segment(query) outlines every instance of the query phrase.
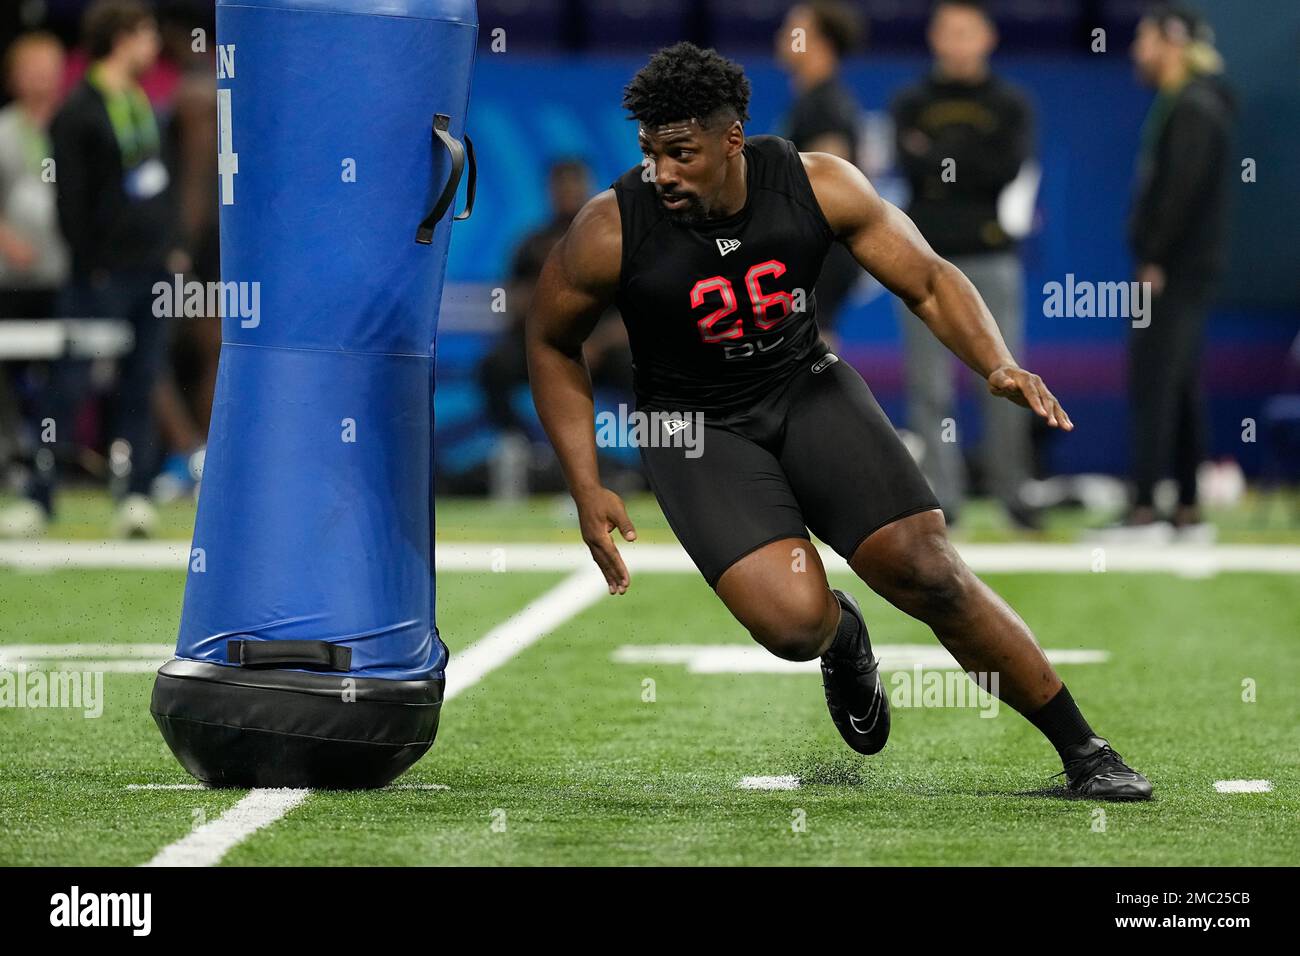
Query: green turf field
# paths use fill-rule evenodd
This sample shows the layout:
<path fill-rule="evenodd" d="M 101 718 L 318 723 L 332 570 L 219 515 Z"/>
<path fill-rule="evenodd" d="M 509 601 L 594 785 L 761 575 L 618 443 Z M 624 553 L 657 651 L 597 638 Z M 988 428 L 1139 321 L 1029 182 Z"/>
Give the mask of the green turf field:
<path fill-rule="evenodd" d="M 477 498 L 442 498 L 438 505 L 438 537 L 444 541 L 496 541 L 574 542 L 572 505 L 567 496 L 540 496 L 519 502 L 489 504 Z M 1300 491 L 1292 489 L 1268 494 L 1248 493 L 1238 505 L 1230 508 L 1207 507 L 1206 517 L 1217 525 L 1219 542 L 1251 544 L 1300 544 Z M 1118 515 L 1093 513 L 1080 509 L 1058 508 L 1045 512 L 1045 530 L 1029 536 L 1010 529 L 998 505 L 986 500 L 972 500 L 966 505 L 961 526 L 952 534 L 956 540 L 993 543 L 1033 540 L 1068 543 L 1077 540 L 1081 531 L 1114 520 Z M 61 491 L 58 500 L 59 511 L 49 533 L 53 539 L 100 540 L 107 534 L 114 510 L 110 498 L 90 488 L 73 488 Z M 627 507 L 642 540 L 668 542 L 675 540 L 653 496 L 647 493 L 626 497 Z M 193 530 L 194 501 L 184 499 L 160 505 L 159 538 L 188 539 Z M 19 500 L 15 495 L 0 492 L 0 508 Z"/>
<path fill-rule="evenodd" d="M 998 574 L 985 576 L 1023 614 L 1048 649 L 1108 651 L 1105 663 L 1062 664 L 1059 669 L 1092 722 L 1158 789 L 1153 804 L 1104 806 L 1041 795 L 1059 766 L 1045 740 L 1007 707 L 989 720 L 971 708 L 896 708 L 891 743 L 877 758 L 860 758 L 842 745 L 827 716 L 816 673 L 692 673 L 683 663 L 624 663 L 613 659 L 618 648 L 669 645 L 748 645 L 748 639 L 696 574 L 640 573 L 624 598 L 602 597 L 447 703 L 437 745 L 395 788 L 371 793 L 317 793 L 225 854 L 225 865 L 300 864 L 1284 864 L 1300 859 L 1300 693 L 1300 580 L 1284 574 L 1228 573 L 1201 579 L 1162 574 Z M 0 707 L 0 864 L 138 864 L 235 805 L 247 791 L 141 790 L 128 785 L 192 783 L 171 757 L 147 712 L 150 674 L 107 672 L 101 718 L 66 709 Z M 169 645 L 179 616 L 183 574 L 164 571 L 75 570 L 35 573 L 0 568 L 0 646 L 89 642 Z M 439 625 L 453 655 L 562 581 L 565 573 L 439 572 Z M 929 632 L 845 577 L 834 580 L 861 598 L 876 644 L 934 645 Z M 468 539 L 490 540 L 500 516 L 481 512 L 453 508 L 442 513 Z M 797 776 L 798 790 L 739 790 L 749 776 Z M 1219 780 L 1269 780 L 1269 793 L 1217 793 Z M 1246 679 L 1255 684 L 1256 701 L 1242 701 Z M 93 667 L 66 660 L 43 668 Z"/>

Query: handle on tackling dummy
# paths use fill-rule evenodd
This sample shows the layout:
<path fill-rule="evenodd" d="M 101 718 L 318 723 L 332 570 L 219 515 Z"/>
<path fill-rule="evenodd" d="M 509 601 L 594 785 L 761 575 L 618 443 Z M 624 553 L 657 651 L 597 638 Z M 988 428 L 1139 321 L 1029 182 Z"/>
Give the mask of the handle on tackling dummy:
<path fill-rule="evenodd" d="M 469 219 L 473 209 L 476 187 L 476 165 L 472 143 L 468 134 L 464 134 L 464 146 L 448 133 L 450 118 L 447 114 L 437 113 L 434 118 L 433 129 L 433 143 L 435 150 L 440 142 L 451 156 L 452 164 L 450 174 L 434 207 L 419 225 L 415 242 L 422 244 L 431 244 L 436 226 L 453 201 L 464 171 L 468 156 L 469 173 L 465 209 L 452 218 L 456 221 Z"/>

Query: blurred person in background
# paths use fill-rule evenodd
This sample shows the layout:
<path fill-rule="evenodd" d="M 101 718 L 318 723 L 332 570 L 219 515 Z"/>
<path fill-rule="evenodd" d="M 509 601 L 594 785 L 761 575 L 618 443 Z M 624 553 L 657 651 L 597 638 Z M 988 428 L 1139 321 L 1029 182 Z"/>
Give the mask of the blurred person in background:
<path fill-rule="evenodd" d="M 526 469 L 530 429 L 515 407 L 514 396 L 528 381 L 524 322 L 543 265 L 553 246 L 566 232 L 574 217 L 592 194 L 590 170 L 581 159 L 569 158 L 552 162 L 548 174 L 548 193 L 551 210 L 551 219 L 521 239 L 512 258 L 506 304 L 507 326 L 478 367 L 478 380 L 491 424 L 504 432 L 499 444 L 500 458 L 518 461 L 514 469 L 504 466 L 504 470 Z M 583 349 L 595 384 L 631 394 L 632 372 L 626 331 L 616 311 L 612 310 L 599 322 Z M 494 478 L 493 485 L 511 485 L 517 494 L 525 490 L 526 478 Z M 506 493 L 498 487 L 494 494 Z"/>
<path fill-rule="evenodd" d="M 791 7 L 776 37 L 776 58 L 788 74 L 796 97 L 779 132 L 802 152 L 825 152 L 858 164 L 861 109 L 850 89 L 840 77 L 841 60 L 859 46 L 865 27 L 857 11 L 845 3 L 834 0 L 816 0 Z M 833 348 L 837 347 L 834 328 L 841 307 L 862 272 L 846 248 L 833 246 L 815 287 L 818 323 L 823 339 Z"/>
<path fill-rule="evenodd" d="M 131 323 L 135 347 L 120 365 L 110 421 L 110 463 L 119 502 L 113 529 L 124 537 L 148 535 L 158 519 L 148 494 L 156 466 L 157 451 L 154 388 L 165 353 L 167 325 L 154 316 L 154 284 L 185 267 L 175 254 L 172 192 L 156 116 L 138 80 L 157 60 L 160 50 L 159 29 L 150 8 L 138 0 L 97 0 L 85 12 L 82 36 L 91 62 L 84 78 L 71 92 L 52 124 L 53 153 L 57 170 L 58 219 L 71 253 L 71 277 L 58 306 L 64 317 L 124 319 Z M 86 391 L 85 362 L 59 361 L 48 392 L 35 410 L 39 419 L 53 418 L 57 430 L 55 446 L 65 459 L 70 457 L 76 411 Z M 39 469 L 28 489 L 28 500 L 0 517 L 0 533 L 39 534 L 54 511 L 55 468 Z"/>
<path fill-rule="evenodd" d="M 52 34 L 35 32 L 21 36 L 8 48 L 3 61 L 4 82 L 14 101 L 0 110 L 0 318 L 44 319 L 54 315 L 57 294 L 68 274 L 68 252 L 58 228 L 49 126 L 59 106 L 65 58 L 61 43 Z M 19 449 L 21 429 L 17 403 L 4 365 L 0 363 L 0 475 Z"/>
<path fill-rule="evenodd" d="M 523 322 L 543 263 L 551 248 L 566 231 L 573 218 L 589 197 L 591 190 L 590 174 L 585 164 L 577 159 L 562 159 L 551 164 L 548 174 L 548 196 L 551 209 L 550 220 L 525 235 L 516 247 L 511 260 L 506 303 L 507 324 L 498 340 L 479 365 L 478 375 L 489 417 L 493 425 L 509 433 L 525 434 L 528 429 L 514 409 L 512 397 L 517 388 L 527 382 L 526 359 L 523 334 Z"/>
<path fill-rule="evenodd" d="M 63 47 L 52 34 L 32 33 L 18 38 L 4 57 L 4 76 L 13 101 L 0 111 L 0 317 L 42 318 L 54 315 L 57 292 L 67 277 L 68 253 L 58 228 L 49 128 L 60 103 L 64 61 Z"/>
<path fill-rule="evenodd" d="M 980 3 L 970 0 L 938 0 L 927 33 L 934 60 L 932 73 L 897 96 L 893 104 L 899 162 L 912 190 L 908 213 L 934 250 L 965 273 L 988 305 L 1012 354 L 1024 352 L 1024 276 L 1016 244 L 998 222 L 998 199 L 1032 154 L 1032 114 L 1025 95 L 992 73 L 989 62 L 998 40 L 996 27 Z M 908 312 L 899 310 L 903 333 L 909 427 L 920 437 L 924 448 L 922 467 L 942 505 L 949 525 L 958 523 L 968 483 L 956 432 L 944 426 L 955 413 L 955 382 L 950 353 Z M 995 396 L 982 391 L 981 411 L 984 427 L 980 458 L 989 492 L 1001 502 L 1013 524 L 1026 530 L 1040 527 L 1040 514 L 1021 500 L 1020 491 L 1032 470 L 1031 419 Z"/>
<path fill-rule="evenodd" d="M 180 241 L 190 261 L 187 278 L 205 284 L 220 281 L 217 172 L 217 113 L 213 6 L 205 0 L 169 0 L 158 9 L 165 57 L 178 67 L 178 78 L 170 100 L 169 121 L 165 124 L 164 149 L 173 161 Z M 153 487 L 154 499 L 167 500 L 193 492 L 201 475 L 221 342 L 221 317 L 215 314 L 190 317 L 175 324 L 169 355 L 155 386 L 155 410 L 166 453 Z M 201 30 L 204 42 L 195 43 L 195 30 Z"/>
<path fill-rule="evenodd" d="M 1131 53 L 1140 79 L 1157 91 L 1142 132 L 1135 196 L 1129 222 L 1129 240 L 1137 267 L 1137 280 L 1151 285 L 1151 324 L 1130 332 L 1129 390 L 1132 421 L 1133 499 L 1130 511 L 1115 531 L 1143 536 L 1210 539 L 1214 529 L 1203 521 L 1197 498 L 1197 469 L 1204 457 L 1205 417 L 1199 370 L 1206 323 L 1215 282 L 1224 264 L 1233 100 L 1219 78 L 1223 68 L 1209 25 L 1191 10 L 1174 4 L 1159 4 L 1140 20 Z M 1162 521 L 1155 508 L 1155 485 L 1171 469 L 1178 487 L 1177 504 L 1170 523 Z"/>

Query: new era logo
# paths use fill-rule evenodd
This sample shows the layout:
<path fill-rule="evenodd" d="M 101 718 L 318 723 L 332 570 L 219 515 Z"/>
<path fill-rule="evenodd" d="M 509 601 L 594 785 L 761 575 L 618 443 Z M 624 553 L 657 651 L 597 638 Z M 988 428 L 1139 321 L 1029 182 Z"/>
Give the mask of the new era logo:
<path fill-rule="evenodd" d="M 839 361 L 838 357 L 833 353 L 828 352 L 813 364 L 810 371 L 814 374 L 819 374 L 827 368 Z"/>
<path fill-rule="evenodd" d="M 667 419 L 662 422 L 665 430 L 670 437 L 676 434 L 689 426 L 692 422 L 685 420 L 681 420 Z"/>
<path fill-rule="evenodd" d="M 741 245 L 741 241 L 737 239 L 716 239 L 718 250 L 723 257 L 730 252 L 736 250 Z"/>

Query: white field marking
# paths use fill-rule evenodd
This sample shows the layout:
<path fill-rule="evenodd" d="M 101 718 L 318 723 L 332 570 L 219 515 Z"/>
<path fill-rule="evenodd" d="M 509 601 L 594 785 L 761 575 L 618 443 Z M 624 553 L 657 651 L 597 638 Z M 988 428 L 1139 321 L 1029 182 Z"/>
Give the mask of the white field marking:
<path fill-rule="evenodd" d="M 589 558 L 586 564 L 510 618 L 493 628 L 468 648 L 450 656 L 446 672 L 447 683 L 443 700 L 448 700 L 472 686 L 485 675 L 539 640 L 556 627 L 578 614 L 608 594 L 608 588 L 602 575 Z"/>
<path fill-rule="evenodd" d="M 449 660 L 444 700 L 451 699 L 608 593 L 607 587 L 598 569 L 590 564 L 572 574 Z M 260 829 L 271 824 L 302 803 L 312 792 L 307 789 L 279 789 L 255 788 L 224 814 L 161 850 L 146 866 L 211 866 L 219 863 L 227 852 Z M 442 784 L 413 784 L 411 789 L 448 789 Z"/>
<path fill-rule="evenodd" d="M 0 541 L 0 566 L 8 566 L 24 570 L 97 569 L 119 568 L 144 570 L 155 569 L 186 569 L 190 553 L 189 543 L 181 541 L 140 542 L 109 540 L 83 542 L 43 540 L 39 541 Z"/>
<path fill-rule="evenodd" d="M 620 663 L 655 664 L 685 664 L 689 673 L 704 674 L 739 673 L 816 674 L 820 672 L 819 661 L 792 662 L 778 658 L 757 644 L 736 644 L 719 645 L 622 645 L 612 653 L 611 660 Z M 880 658 L 883 671 L 908 670 L 917 667 L 928 669 L 959 669 L 959 665 L 942 645 L 880 644 L 872 647 Z M 1054 664 L 1105 663 L 1109 658 L 1109 652 L 1097 650 L 1045 650 L 1047 657 Z"/>
<path fill-rule="evenodd" d="M 148 783 L 144 784 L 127 784 L 126 789 L 130 791 L 144 790 L 155 791 L 199 791 L 212 789 L 203 784 L 169 784 Z M 390 790 L 435 791 L 450 791 L 450 786 L 442 784 L 395 784 L 383 789 Z"/>
<path fill-rule="evenodd" d="M 1045 544 L 1027 543 L 954 545 L 976 573 L 1092 573 L 1095 550 L 1102 549 L 1108 572 L 1168 572 L 1193 577 L 1204 577 L 1227 571 L 1300 574 L 1300 548 L 1285 545 L 1109 544 Z M 185 569 L 190 553 L 187 542 L 102 542 L 0 541 L 0 566 L 32 571 L 76 568 Z M 435 546 L 435 566 L 438 571 L 571 571 L 592 564 L 585 545 L 563 545 L 447 542 Z M 620 549 L 632 573 L 694 573 L 694 566 L 678 544 L 620 543 Z M 825 565 L 833 571 L 844 572 L 848 565 L 825 546 L 818 546 Z"/>
<path fill-rule="evenodd" d="M 800 788 L 800 779 L 796 776 L 745 776 L 737 785 L 739 789 L 754 790 L 793 790 Z"/>
<path fill-rule="evenodd" d="M 126 790 L 180 791 L 198 791 L 211 789 L 204 784 L 169 784 L 148 783 L 144 784 L 127 784 Z M 450 786 L 442 784 L 394 784 L 384 789 L 393 790 L 432 791 L 449 791 Z"/>
<path fill-rule="evenodd" d="M 133 643 L 119 644 L 97 643 L 63 643 L 59 644 L 0 644 L 0 670 L 25 672 L 38 669 L 39 662 L 59 662 L 61 669 L 69 669 L 123 673 L 152 673 L 173 656 L 174 645 L 157 643 Z"/>
<path fill-rule="evenodd" d="M 1221 780 L 1215 782 L 1214 786 L 1216 791 L 1220 793 L 1267 793 L 1273 791 L 1273 784 L 1267 780 Z"/>
<path fill-rule="evenodd" d="M 143 866 L 149 867 L 212 866 L 219 862 L 227 852 L 258 830 L 273 823 L 306 800 L 311 790 L 303 789 L 279 789 L 259 788 L 251 790 L 233 807 L 217 818 L 196 828 L 183 838 L 165 847 Z"/>

